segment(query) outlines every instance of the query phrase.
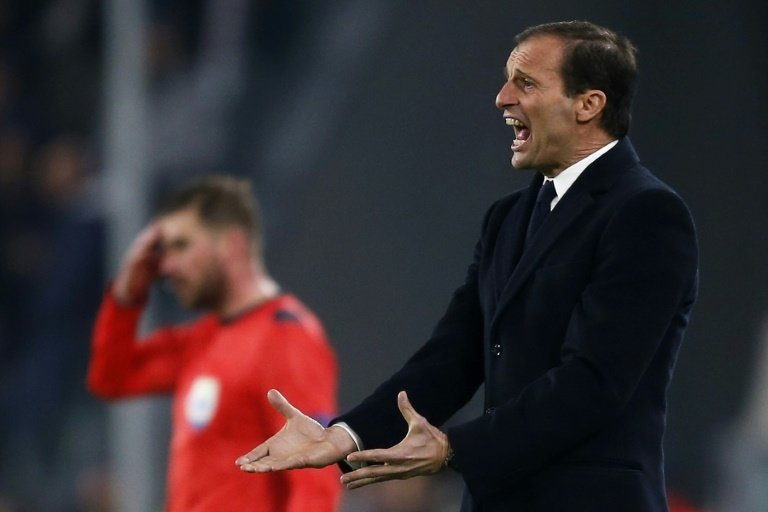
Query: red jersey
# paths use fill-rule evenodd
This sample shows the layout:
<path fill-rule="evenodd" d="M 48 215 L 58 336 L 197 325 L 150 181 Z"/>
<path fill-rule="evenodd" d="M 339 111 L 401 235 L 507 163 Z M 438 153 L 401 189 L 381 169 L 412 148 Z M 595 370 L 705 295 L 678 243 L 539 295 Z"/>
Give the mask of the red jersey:
<path fill-rule="evenodd" d="M 237 469 L 234 460 L 281 429 L 285 420 L 267 403 L 266 394 L 270 388 L 279 389 L 295 406 L 324 424 L 336 413 L 337 364 L 320 323 L 294 296 L 282 295 L 226 322 L 210 313 L 189 324 L 159 329 L 143 340 L 137 340 L 136 333 L 143 307 L 123 307 L 107 292 L 96 321 L 88 379 L 89 389 L 103 398 L 116 398 L 151 393 L 173 393 L 172 432 L 168 481 L 168 512 L 220 512 L 232 510 L 256 512 L 323 512 L 336 510 L 341 492 L 337 467 L 249 475 Z"/>

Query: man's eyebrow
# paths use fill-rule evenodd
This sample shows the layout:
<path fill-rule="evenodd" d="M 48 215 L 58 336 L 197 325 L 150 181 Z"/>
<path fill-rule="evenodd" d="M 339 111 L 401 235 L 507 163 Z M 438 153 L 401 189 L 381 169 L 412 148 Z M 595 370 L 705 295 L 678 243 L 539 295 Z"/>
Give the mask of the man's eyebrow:
<path fill-rule="evenodd" d="M 534 82 L 538 82 L 538 80 L 526 72 L 521 70 L 519 69 L 520 68 L 516 69 L 516 74 L 520 75 L 521 78 L 524 78 L 530 80 Z"/>
<path fill-rule="evenodd" d="M 506 80 L 510 80 L 512 78 L 512 74 L 510 74 L 510 71 L 508 67 L 503 68 L 503 74 L 506 79 Z M 516 68 L 513 74 L 520 74 L 518 73 L 526 74 L 521 72 Z"/>
<path fill-rule="evenodd" d="M 515 73 L 513 74 L 519 75 L 523 78 L 525 78 L 531 80 L 536 81 L 532 76 L 525 72 L 520 70 L 521 69 L 515 69 Z M 506 66 L 503 70 L 503 74 L 506 80 L 509 81 L 512 77 L 509 72 L 509 70 Z"/>

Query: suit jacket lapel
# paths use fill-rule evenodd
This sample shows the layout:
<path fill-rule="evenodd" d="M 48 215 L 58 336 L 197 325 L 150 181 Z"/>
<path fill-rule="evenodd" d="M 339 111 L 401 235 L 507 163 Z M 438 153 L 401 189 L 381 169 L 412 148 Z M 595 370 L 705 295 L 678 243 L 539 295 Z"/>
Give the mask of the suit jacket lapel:
<path fill-rule="evenodd" d="M 499 229 L 494 230 L 497 234 L 497 239 L 494 250 L 503 251 L 494 260 L 494 283 L 495 289 L 492 295 L 494 304 L 496 304 L 512 273 L 518 263 L 524 248 L 527 226 L 526 222 L 517 221 L 517 219 L 527 219 L 535 201 L 539 189 L 535 185 L 535 180 L 542 180 L 541 176 L 537 174 L 523 199 L 515 204 L 510 211 L 506 213 L 500 223 Z M 503 241 L 504 237 L 510 237 L 509 242 Z"/>
<path fill-rule="evenodd" d="M 549 214 L 539 229 L 529 241 L 512 273 L 507 282 L 499 299 L 492 323 L 492 327 L 502 311 L 536 267 L 538 263 L 560 236 L 576 222 L 582 213 L 587 210 L 594 201 L 591 195 L 587 193 L 583 193 L 571 195 L 574 190 L 569 190 L 553 211 Z"/>
<path fill-rule="evenodd" d="M 626 170 L 639 160 L 628 138 L 624 138 L 611 150 L 590 165 L 571 187 L 548 216 L 523 251 L 508 280 L 498 301 L 491 325 L 491 331 L 504 309 L 552 246 L 594 203 L 594 196 L 607 190 L 619 174 Z M 531 186 L 526 203 L 527 211 L 530 212 L 532 203 L 530 198 L 535 198 L 541 185 L 542 177 L 537 173 Z M 526 222 L 517 222 L 525 226 Z M 526 236 L 523 228 L 522 237 Z M 517 243 L 523 243 L 518 238 Z"/>

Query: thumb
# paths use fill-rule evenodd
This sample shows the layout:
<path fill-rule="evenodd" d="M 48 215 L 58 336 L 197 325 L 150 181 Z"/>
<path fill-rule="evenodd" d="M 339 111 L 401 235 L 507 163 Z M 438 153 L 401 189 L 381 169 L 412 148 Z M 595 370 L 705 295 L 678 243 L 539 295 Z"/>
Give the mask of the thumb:
<path fill-rule="evenodd" d="M 270 389 L 267 394 L 267 398 L 269 402 L 282 416 L 288 420 L 302 413 L 295 407 L 276 389 Z"/>
<path fill-rule="evenodd" d="M 421 415 L 417 412 L 409 400 L 406 391 L 402 391 L 398 393 L 397 401 L 398 399 L 398 407 L 403 417 L 409 425 L 415 420 L 421 419 Z"/>

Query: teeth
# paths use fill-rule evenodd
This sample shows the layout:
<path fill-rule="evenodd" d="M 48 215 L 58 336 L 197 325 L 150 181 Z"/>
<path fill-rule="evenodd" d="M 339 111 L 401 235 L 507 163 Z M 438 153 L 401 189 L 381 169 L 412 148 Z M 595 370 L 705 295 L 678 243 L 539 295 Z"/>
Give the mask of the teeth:
<path fill-rule="evenodd" d="M 526 141 L 519 139 L 514 139 L 512 143 L 513 148 L 514 147 L 517 147 L 524 143 Z"/>
<path fill-rule="evenodd" d="M 525 126 L 523 122 L 517 119 L 509 117 L 508 117 L 506 118 L 505 119 L 505 124 L 508 126 L 522 127 Z"/>

